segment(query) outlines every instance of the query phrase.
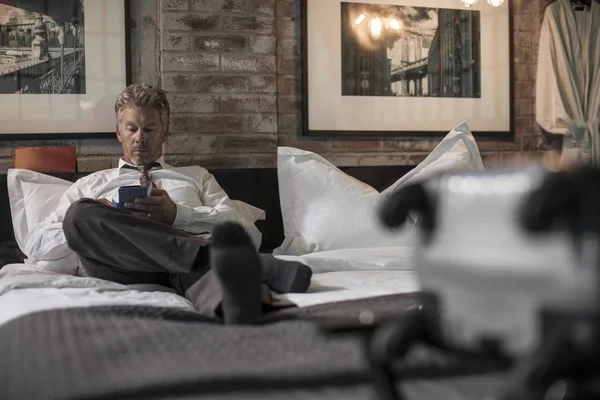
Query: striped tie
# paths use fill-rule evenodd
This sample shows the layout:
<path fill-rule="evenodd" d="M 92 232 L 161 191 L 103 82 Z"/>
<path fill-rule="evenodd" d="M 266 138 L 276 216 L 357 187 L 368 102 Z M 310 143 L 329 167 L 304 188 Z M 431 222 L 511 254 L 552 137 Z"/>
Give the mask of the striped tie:
<path fill-rule="evenodd" d="M 144 165 L 132 166 L 127 164 L 122 167 L 124 168 L 133 169 L 137 169 L 140 173 L 139 182 L 142 187 L 147 189 L 149 188 L 150 180 L 149 170 L 153 168 L 162 168 L 161 164 L 156 162 L 152 162 L 154 163 Z"/>
<path fill-rule="evenodd" d="M 150 168 L 148 165 L 139 165 L 141 166 L 136 166 L 137 168 L 140 172 L 139 182 L 142 187 L 147 189 L 150 181 L 150 177 L 148 172 Z"/>

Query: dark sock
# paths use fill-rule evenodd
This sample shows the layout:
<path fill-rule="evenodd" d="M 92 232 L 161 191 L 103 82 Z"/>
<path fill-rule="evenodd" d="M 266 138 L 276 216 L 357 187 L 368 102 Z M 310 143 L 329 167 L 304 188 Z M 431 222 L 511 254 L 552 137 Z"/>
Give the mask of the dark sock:
<path fill-rule="evenodd" d="M 307 291 L 311 283 L 312 271 L 309 267 L 299 262 L 287 261 L 277 259 L 271 255 L 267 254 L 260 254 L 263 264 L 263 283 L 272 290 L 278 293 L 303 293 Z"/>
<path fill-rule="evenodd" d="M 250 239 L 240 225 L 228 222 L 215 227 L 212 233 L 210 261 L 213 270 L 219 281 L 223 298 L 221 307 L 225 324 L 255 324 L 261 321 L 262 296 L 262 268 L 260 259 L 252 244 Z"/>

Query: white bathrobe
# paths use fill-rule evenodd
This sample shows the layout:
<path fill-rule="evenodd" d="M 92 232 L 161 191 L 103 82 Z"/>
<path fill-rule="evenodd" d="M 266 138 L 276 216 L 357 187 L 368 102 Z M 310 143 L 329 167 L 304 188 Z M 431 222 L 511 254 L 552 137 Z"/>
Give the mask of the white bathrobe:
<path fill-rule="evenodd" d="M 565 135 L 563 143 L 563 155 L 568 162 L 589 163 L 600 166 L 600 2 L 593 0 L 591 10 L 583 11 L 574 11 L 570 0 L 558 0 L 546 8 L 540 35 L 536 85 L 536 120 L 543 129 L 551 133 Z"/>

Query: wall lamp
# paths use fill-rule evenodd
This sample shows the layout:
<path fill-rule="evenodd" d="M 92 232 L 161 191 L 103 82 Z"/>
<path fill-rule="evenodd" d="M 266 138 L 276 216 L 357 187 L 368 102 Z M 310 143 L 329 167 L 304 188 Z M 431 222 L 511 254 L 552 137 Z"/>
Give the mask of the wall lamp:
<path fill-rule="evenodd" d="M 354 22 L 355 26 L 362 25 L 366 20 L 368 25 L 368 29 L 371 36 L 376 39 L 380 37 L 384 29 L 396 32 L 402 30 L 402 23 L 399 19 L 392 17 L 383 17 L 375 15 L 367 21 L 368 12 L 363 12 L 358 16 Z"/>

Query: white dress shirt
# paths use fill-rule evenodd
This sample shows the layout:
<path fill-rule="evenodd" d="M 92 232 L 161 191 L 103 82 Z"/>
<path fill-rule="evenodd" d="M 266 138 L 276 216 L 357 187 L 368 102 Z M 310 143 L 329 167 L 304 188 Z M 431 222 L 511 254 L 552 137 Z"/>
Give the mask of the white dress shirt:
<path fill-rule="evenodd" d="M 245 228 L 256 248 L 260 246 L 261 234 L 254 224 L 243 217 L 236 209 L 226 193 L 217 182 L 212 174 L 202 167 L 194 166 L 175 168 L 165 163 L 162 158 L 156 161 L 164 167 L 150 170 L 149 174 L 152 182 L 158 188 L 166 191 L 177 207 L 177 213 L 173 226 L 193 234 L 210 233 L 216 224 L 226 221 L 235 221 Z M 117 168 L 96 172 L 79 179 L 65 191 L 56 210 L 43 222 L 33 227 L 26 238 L 25 244 L 28 261 L 36 263 L 57 262 L 61 265 L 60 269 L 77 269 L 77 265 L 72 265 L 77 258 L 67 244 L 62 225 L 66 212 L 71 204 L 82 198 L 99 199 L 105 198 L 110 201 L 118 202 L 118 191 L 121 186 L 139 185 L 140 172 L 135 169 L 123 168 L 127 163 L 121 159 Z"/>

